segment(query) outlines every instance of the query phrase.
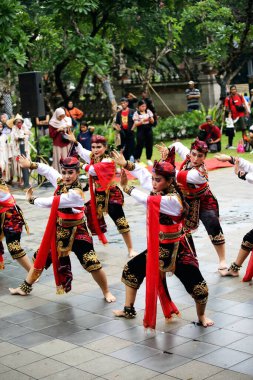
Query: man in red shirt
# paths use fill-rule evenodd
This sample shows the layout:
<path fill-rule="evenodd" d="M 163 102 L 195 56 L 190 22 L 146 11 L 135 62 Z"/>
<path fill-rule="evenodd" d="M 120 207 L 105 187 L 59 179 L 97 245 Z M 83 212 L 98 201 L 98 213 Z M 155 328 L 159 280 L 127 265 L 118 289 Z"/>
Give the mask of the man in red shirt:
<path fill-rule="evenodd" d="M 238 95 L 237 89 L 235 85 L 231 85 L 233 86 L 230 86 L 230 95 L 225 99 L 225 103 L 226 111 L 231 113 L 232 118 L 235 126 L 242 130 L 242 136 L 244 137 L 246 129 L 246 122 L 245 117 L 247 113 L 247 109 L 245 104 L 245 100 L 243 96 L 239 94 Z"/>
<path fill-rule="evenodd" d="M 207 117 L 206 115 L 206 123 L 204 123 L 199 126 L 199 130 L 204 132 L 202 136 L 202 138 L 200 135 L 200 139 L 206 142 L 208 146 L 209 151 L 212 152 L 216 152 L 221 150 L 221 132 L 218 126 L 214 125 L 214 120 L 213 122 L 212 116 L 208 115 Z M 201 131 L 200 134 L 201 135 Z"/>

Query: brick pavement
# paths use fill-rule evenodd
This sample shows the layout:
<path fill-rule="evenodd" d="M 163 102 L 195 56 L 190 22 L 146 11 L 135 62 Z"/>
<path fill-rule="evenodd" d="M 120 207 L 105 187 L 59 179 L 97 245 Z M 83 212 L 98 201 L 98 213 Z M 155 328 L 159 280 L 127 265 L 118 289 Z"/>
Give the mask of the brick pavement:
<path fill-rule="evenodd" d="M 27 297 L 11 296 L 8 292 L 8 288 L 19 284 L 25 277 L 24 270 L 11 260 L 6 252 L 6 269 L 0 273 L 0 380 L 53 379 L 69 379 L 73 380 L 106 379 L 132 380 L 142 379 L 170 380 L 174 379 L 245 380 L 253 379 L 253 297 L 252 286 L 235 278 L 220 278 L 217 272 L 217 256 L 202 225 L 194 235 L 194 239 L 198 253 L 201 270 L 209 285 L 210 295 L 208 305 L 208 314 L 215 322 L 214 326 L 206 329 L 193 323 L 196 319 L 194 303 L 175 276 L 167 278 L 172 298 L 181 311 L 181 318 L 175 318 L 170 324 L 165 324 L 159 306 L 157 329 L 156 333 L 146 333 L 142 326 L 144 302 L 144 285 L 138 293 L 136 307 L 139 316 L 132 321 L 113 317 L 112 309 L 122 307 L 124 300 L 124 288 L 120 281 L 122 268 L 127 259 L 127 253 L 121 238 L 107 217 L 109 228 L 108 238 L 111 244 L 103 248 L 95 239 L 95 247 L 106 271 L 112 292 L 117 296 L 117 304 L 106 304 L 101 293 L 89 274 L 82 270 L 74 255 L 71 256 L 74 277 L 72 293 L 62 296 L 56 295 L 51 268 L 44 272 L 41 279 L 34 287 L 32 294 Z M 239 181 L 232 173 L 232 169 L 224 169 L 210 173 L 211 186 L 220 201 L 221 221 L 227 242 L 228 264 L 236 255 L 243 235 L 251 229 L 251 196 L 253 188 L 243 181 Z M 22 244 L 31 257 L 40 240 L 46 223 L 48 210 L 39 209 L 25 202 L 23 193 L 15 191 L 18 203 L 22 208 L 30 225 L 31 235 L 23 234 Z M 141 252 L 145 247 L 145 210 L 126 195 L 125 209 L 132 231 L 135 249 Z M 52 189 L 39 189 L 38 194 L 52 194 Z M 240 277 L 245 273 L 245 264 Z"/>

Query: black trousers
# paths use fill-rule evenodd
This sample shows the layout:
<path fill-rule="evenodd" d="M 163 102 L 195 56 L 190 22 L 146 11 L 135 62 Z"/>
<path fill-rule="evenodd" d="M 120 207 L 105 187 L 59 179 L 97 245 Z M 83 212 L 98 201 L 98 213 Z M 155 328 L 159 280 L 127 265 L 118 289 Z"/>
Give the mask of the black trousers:
<path fill-rule="evenodd" d="M 245 250 L 249 252 L 253 249 L 253 230 L 250 230 L 243 238 L 243 240 L 241 244 L 241 248 L 244 250 Z"/>
<path fill-rule="evenodd" d="M 220 245 L 225 243 L 225 239 L 224 236 L 223 231 L 220 224 L 218 210 L 200 210 L 200 212 L 199 217 L 203 224 L 211 240 L 212 244 L 216 245 Z"/>
<path fill-rule="evenodd" d="M 134 131 L 132 131 L 121 129 L 120 134 L 121 142 L 120 149 L 123 149 L 123 154 L 126 160 L 129 160 L 130 156 L 134 156 L 135 150 L 135 138 Z"/>
<path fill-rule="evenodd" d="M 146 256 L 147 250 L 136 256 L 127 263 L 123 271 L 122 278 L 123 283 L 131 287 L 138 289 L 143 281 L 146 275 Z M 194 289 L 201 284 L 206 283 L 198 267 L 194 265 L 177 262 L 176 265 L 176 269 L 174 273 L 179 279 L 182 283 L 189 294 L 194 294 Z"/>
<path fill-rule="evenodd" d="M 108 206 L 108 213 L 111 218 L 115 224 L 120 234 L 130 231 L 130 228 L 125 216 L 122 205 L 109 203 Z"/>
<path fill-rule="evenodd" d="M 143 125 L 144 126 L 137 127 L 137 142 L 135 154 L 135 159 L 140 159 L 144 146 L 146 149 L 146 156 L 147 160 L 150 160 L 152 156 L 153 148 L 153 132 L 152 127 Z"/>

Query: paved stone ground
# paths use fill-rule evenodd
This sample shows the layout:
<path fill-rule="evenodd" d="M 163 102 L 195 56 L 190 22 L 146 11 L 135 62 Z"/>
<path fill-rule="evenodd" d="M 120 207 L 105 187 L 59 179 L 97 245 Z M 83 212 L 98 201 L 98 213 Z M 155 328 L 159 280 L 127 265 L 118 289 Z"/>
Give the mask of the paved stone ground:
<path fill-rule="evenodd" d="M 217 256 L 202 225 L 194 235 L 202 272 L 209 285 L 210 293 L 208 305 L 208 314 L 215 322 L 214 326 L 206 329 L 193 323 L 196 319 L 194 303 L 175 276 L 167 278 L 172 297 L 182 313 L 181 318 L 175 318 L 170 324 L 165 324 L 160 307 L 156 334 L 145 333 L 142 324 L 144 301 L 144 285 L 138 293 L 136 305 L 138 316 L 135 320 L 116 319 L 112 314 L 112 309 L 122 307 L 124 300 L 124 288 L 120 281 L 122 268 L 127 259 L 125 246 L 112 223 L 108 219 L 109 229 L 108 237 L 111 244 L 103 248 L 95 239 L 95 247 L 107 273 L 112 292 L 117 296 L 117 304 L 107 304 L 89 274 L 83 271 L 73 253 L 72 258 L 74 278 L 73 291 L 69 294 L 60 296 L 55 294 L 54 282 L 51 270 L 45 271 L 29 297 L 9 296 L 8 288 L 19 284 L 25 277 L 24 271 L 6 255 L 6 269 L 0 273 L 0 380 L 55 379 L 109 379 L 129 380 L 142 379 L 170 380 L 175 379 L 249 380 L 253 378 L 253 288 L 247 283 L 243 283 L 237 278 L 220 278 L 217 272 Z M 253 187 L 243 181 L 239 181 L 230 168 L 209 173 L 212 188 L 217 195 L 220 203 L 221 220 L 227 241 L 228 263 L 236 256 L 243 235 L 252 228 L 251 203 Z M 22 208 L 30 225 L 31 235 L 23 234 L 23 245 L 30 257 L 40 242 L 49 210 L 38 209 L 25 202 L 23 193 L 15 192 L 19 204 Z M 125 211 L 131 226 L 135 248 L 140 251 L 145 248 L 145 210 L 127 195 Z M 52 189 L 38 190 L 38 194 L 52 194 Z M 245 273 L 245 264 L 240 277 Z"/>

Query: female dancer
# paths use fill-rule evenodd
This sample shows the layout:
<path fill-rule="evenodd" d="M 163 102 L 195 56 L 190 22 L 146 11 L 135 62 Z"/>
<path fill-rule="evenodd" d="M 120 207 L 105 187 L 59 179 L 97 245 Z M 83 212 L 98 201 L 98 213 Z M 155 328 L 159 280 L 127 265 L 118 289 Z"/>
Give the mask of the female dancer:
<path fill-rule="evenodd" d="M 171 145 L 181 157 L 184 160 L 178 173 L 177 174 L 177 181 L 184 195 L 186 200 L 190 207 L 188 215 L 186 220 L 185 225 L 190 231 L 197 229 L 200 219 L 202 222 L 218 255 L 219 261 L 218 271 L 227 269 L 227 266 L 225 258 L 225 240 L 219 220 L 219 207 L 217 199 L 213 194 L 209 186 L 208 179 L 208 174 L 204 163 L 208 150 L 207 144 L 204 142 L 197 139 L 192 144 L 190 150 L 180 142 L 177 142 Z M 169 150 L 163 145 L 156 145 L 163 157 L 166 157 Z"/>
<path fill-rule="evenodd" d="M 17 261 L 28 273 L 32 265 L 27 255 L 21 246 L 20 243 L 23 226 L 25 225 L 27 232 L 29 232 L 28 227 L 24 219 L 23 214 L 21 210 L 16 204 L 16 202 L 4 180 L 2 178 L 2 171 L 0 166 L 0 270 L 4 269 L 4 248 L 2 242 L 2 240 L 5 236 L 7 247 L 13 259 Z"/>
<path fill-rule="evenodd" d="M 147 207 L 148 237 L 148 250 L 143 252 L 129 261 L 123 269 L 122 280 L 125 285 L 126 290 L 125 305 L 123 310 L 115 310 L 115 315 L 130 318 L 136 315 L 134 304 L 138 289 L 146 275 L 146 307 L 143 326 L 155 328 L 156 316 L 156 305 L 157 295 L 159 295 L 165 317 L 170 318 L 172 313 L 179 313 L 170 299 L 166 284 L 165 272 L 172 272 L 180 279 L 189 294 L 194 298 L 199 322 L 205 327 L 213 325 L 213 321 L 206 317 L 205 311 L 208 295 L 207 285 L 199 270 L 197 259 L 186 239 L 183 227 L 183 221 L 188 207 L 175 182 L 175 168 L 169 161 L 155 162 L 151 175 L 147 169 L 124 159 L 123 155 L 115 151 L 113 155 L 115 162 L 127 170 L 131 170 L 131 174 L 138 178 L 142 186 L 146 189 L 151 190 L 150 196 L 132 186 L 128 186 L 127 177 L 123 169 L 121 180 L 121 185 L 126 193 L 130 195 L 138 202 Z"/>
<path fill-rule="evenodd" d="M 16 289 L 9 289 L 12 294 L 18 294 L 24 296 L 28 294 L 32 291 L 32 285 L 38 278 L 46 265 L 47 268 L 52 260 L 58 294 L 59 293 L 67 292 L 71 290 L 71 283 L 72 279 L 71 266 L 69 255 L 72 250 L 75 253 L 83 268 L 89 272 L 100 287 L 107 302 L 111 302 L 115 301 L 115 297 L 111 294 L 108 288 L 106 276 L 93 248 L 92 238 L 89 234 L 84 219 L 84 195 L 78 178 L 80 163 L 75 157 L 68 157 L 61 161 L 62 175 L 48 165 L 41 163 L 33 163 L 24 157 L 20 157 L 19 162 L 22 167 L 33 169 L 37 169 L 39 175 L 43 175 L 49 180 L 56 189 L 53 197 L 43 198 L 34 198 L 32 189 L 28 190 L 27 195 L 29 202 L 39 207 L 44 207 L 51 208 L 51 212 L 44 236 L 33 265 L 24 282 Z M 49 250 L 52 254 L 50 259 Z"/>
<path fill-rule="evenodd" d="M 228 269 L 224 269 L 224 270 L 220 272 L 222 276 L 228 276 L 239 277 L 239 271 L 249 254 L 253 249 L 253 228 L 244 236 L 241 245 L 241 247 L 235 260 Z M 226 161 L 231 163 L 235 165 L 235 173 L 240 179 L 245 180 L 253 185 L 253 164 L 246 160 L 242 158 L 229 156 L 225 154 L 217 154 L 215 157 L 220 161 L 226 162 Z M 252 279 L 253 275 L 253 254 L 250 260 L 246 274 L 243 279 L 243 281 L 248 281 Z"/>
<path fill-rule="evenodd" d="M 84 170 L 89 173 L 90 177 L 91 205 L 93 220 L 97 218 L 102 219 L 104 213 L 108 213 L 111 218 L 114 222 L 119 232 L 122 236 L 128 249 L 129 257 L 133 257 L 137 254 L 133 248 L 129 225 L 126 219 L 122 206 L 124 202 L 124 197 L 119 187 L 112 183 L 115 173 L 115 164 L 108 154 L 106 153 L 107 147 L 107 142 L 104 136 L 97 135 L 93 135 L 91 139 L 91 147 L 92 151 L 83 148 L 81 144 L 77 142 L 73 133 L 69 132 L 68 137 L 75 144 L 78 155 L 89 164 L 83 166 Z M 93 183 L 95 186 L 95 198 L 93 204 Z M 101 231 L 95 233 L 101 236 Z"/>

